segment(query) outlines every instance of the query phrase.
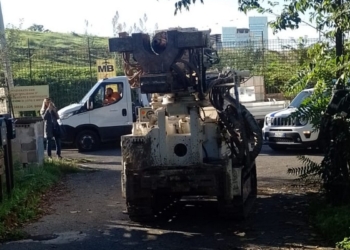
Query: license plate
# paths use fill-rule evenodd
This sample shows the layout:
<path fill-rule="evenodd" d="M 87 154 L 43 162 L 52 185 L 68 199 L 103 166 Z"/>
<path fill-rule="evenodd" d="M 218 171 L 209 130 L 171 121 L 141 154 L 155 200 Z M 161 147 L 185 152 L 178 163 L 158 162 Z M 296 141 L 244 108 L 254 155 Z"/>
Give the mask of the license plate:
<path fill-rule="evenodd" d="M 280 132 L 273 133 L 273 136 L 276 137 L 285 137 L 286 135 L 286 134 L 281 132 Z"/>

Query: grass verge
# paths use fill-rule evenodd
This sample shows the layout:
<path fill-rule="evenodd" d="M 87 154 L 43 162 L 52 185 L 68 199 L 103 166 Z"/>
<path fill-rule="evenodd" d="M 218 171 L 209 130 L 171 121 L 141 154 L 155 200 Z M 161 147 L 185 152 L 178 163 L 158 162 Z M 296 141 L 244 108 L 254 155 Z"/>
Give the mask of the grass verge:
<path fill-rule="evenodd" d="M 17 240 L 26 236 L 22 231 L 18 230 L 23 224 L 37 218 L 43 212 L 40 208 L 41 203 L 44 193 L 54 186 L 64 175 L 71 173 L 76 173 L 82 171 L 74 162 L 56 161 L 45 161 L 43 166 L 29 166 L 23 168 L 16 164 L 14 173 L 15 183 L 15 187 L 12 193 L 11 197 L 7 197 L 0 205 L 0 243 L 9 240 Z"/>
<path fill-rule="evenodd" d="M 311 218 L 313 223 L 318 232 L 333 245 L 340 249 L 350 250 L 350 212 L 350 205 L 335 207 L 328 205 L 324 201 L 320 201 L 315 202 L 310 206 Z"/>

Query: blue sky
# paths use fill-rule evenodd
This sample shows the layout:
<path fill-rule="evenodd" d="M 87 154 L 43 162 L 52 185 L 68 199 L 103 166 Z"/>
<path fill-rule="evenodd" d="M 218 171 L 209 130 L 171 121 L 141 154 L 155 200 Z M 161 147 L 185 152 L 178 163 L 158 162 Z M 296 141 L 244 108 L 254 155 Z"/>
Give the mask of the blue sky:
<path fill-rule="evenodd" d="M 146 13 L 148 17 L 147 27 L 152 30 L 157 22 L 160 28 L 167 28 L 176 26 L 187 27 L 195 27 L 201 29 L 206 29 L 211 28 L 213 33 L 221 33 L 221 26 L 234 26 L 242 28 L 248 27 L 248 16 L 260 16 L 256 13 L 250 13 L 246 16 L 245 14 L 238 11 L 238 0 L 204 0 L 205 4 L 196 3 L 188 13 L 186 10 L 174 17 L 174 0 L 99 0 L 97 1 L 91 0 L 1 0 L 4 21 L 5 25 L 9 23 L 19 26 L 21 18 L 23 21 L 23 28 L 27 28 L 34 23 L 43 25 L 47 29 L 58 32 L 70 33 L 71 32 L 84 33 L 86 28 L 85 20 L 90 21 L 89 33 L 102 36 L 112 36 L 112 18 L 117 10 L 120 15 L 120 20 L 131 26 L 134 22 L 138 23 L 138 19 Z M 278 37 L 282 39 L 295 38 L 303 36 L 314 38 L 318 37 L 317 33 L 313 28 L 306 26 L 302 26 L 299 30 L 291 31 L 283 31 L 273 36 L 271 29 L 269 32 L 269 39 L 273 39 Z M 271 21 L 274 17 L 268 16 Z"/>

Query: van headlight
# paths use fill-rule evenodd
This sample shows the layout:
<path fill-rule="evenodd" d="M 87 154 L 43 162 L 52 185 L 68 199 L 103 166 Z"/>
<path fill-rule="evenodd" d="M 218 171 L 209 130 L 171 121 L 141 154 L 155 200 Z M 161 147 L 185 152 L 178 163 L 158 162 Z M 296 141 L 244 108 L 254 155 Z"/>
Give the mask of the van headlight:
<path fill-rule="evenodd" d="M 266 117 L 265 121 L 266 120 L 265 122 L 267 126 L 271 126 L 271 124 L 272 118 L 270 117 Z"/>
<path fill-rule="evenodd" d="M 308 119 L 304 116 L 302 116 L 298 118 L 298 123 L 302 126 L 304 126 L 308 124 Z"/>
<path fill-rule="evenodd" d="M 75 112 L 70 112 L 68 113 L 64 113 L 59 115 L 59 118 L 62 120 L 66 119 L 73 115 L 74 113 Z"/>

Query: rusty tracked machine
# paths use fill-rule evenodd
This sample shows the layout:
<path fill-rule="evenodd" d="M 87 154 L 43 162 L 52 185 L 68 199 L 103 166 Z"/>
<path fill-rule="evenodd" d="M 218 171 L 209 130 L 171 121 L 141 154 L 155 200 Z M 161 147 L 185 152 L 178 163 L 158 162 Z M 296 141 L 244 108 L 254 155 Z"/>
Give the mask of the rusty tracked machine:
<path fill-rule="evenodd" d="M 151 108 L 138 108 L 138 119 L 133 125 L 132 133 L 121 138 L 122 158 L 122 192 L 126 202 L 128 214 L 131 220 L 138 221 L 152 220 L 157 210 L 166 202 L 186 196 L 209 196 L 217 198 L 220 213 L 225 217 L 244 218 L 248 213 L 257 194 L 257 177 L 255 159 L 260 152 L 262 145 L 262 132 L 252 115 L 240 102 L 237 87 L 249 76 L 249 72 L 231 70 L 225 73 L 209 72 L 211 66 L 219 62 L 217 52 L 210 46 L 209 31 L 199 31 L 193 28 L 158 31 L 152 40 L 148 34 L 136 33 L 129 36 L 122 32 L 117 38 L 109 39 L 109 51 L 122 53 L 125 72 L 133 88 L 140 88 L 142 93 L 151 94 Z M 230 95 L 230 88 L 234 88 L 234 95 Z"/>

